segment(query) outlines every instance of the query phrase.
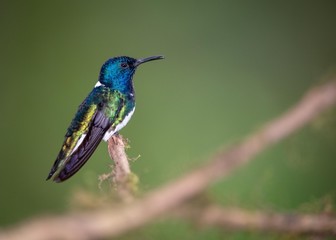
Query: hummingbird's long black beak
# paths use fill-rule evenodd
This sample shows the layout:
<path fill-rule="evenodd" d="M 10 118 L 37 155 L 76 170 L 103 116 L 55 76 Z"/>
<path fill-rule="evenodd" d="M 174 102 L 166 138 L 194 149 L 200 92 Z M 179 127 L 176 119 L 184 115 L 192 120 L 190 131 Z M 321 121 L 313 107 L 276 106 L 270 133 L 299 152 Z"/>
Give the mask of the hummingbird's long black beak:
<path fill-rule="evenodd" d="M 134 64 L 134 67 L 136 67 L 143 63 L 151 61 L 156 60 L 164 59 L 164 56 L 152 56 L 150 57 L 139 59 L 138 58 Z"/>

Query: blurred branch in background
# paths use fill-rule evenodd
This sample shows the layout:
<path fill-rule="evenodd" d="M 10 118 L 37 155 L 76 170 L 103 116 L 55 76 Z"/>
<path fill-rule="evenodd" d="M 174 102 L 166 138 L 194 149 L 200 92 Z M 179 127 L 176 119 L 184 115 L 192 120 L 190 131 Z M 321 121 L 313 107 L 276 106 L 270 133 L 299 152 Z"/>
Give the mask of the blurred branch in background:
<path fill-rule="evenodd" d="M 260 211 L 252 211 L 235 208 L 224 208 L 220 206 L 212 205 L 203 208 L 194 208 L 190 207 L 182 208 L 177 216 L 184 217 L 191 221 L 195 221 L 198 226 L 206 227 L 213 226 L 222 228 L 228 231 L 251 231 L 274 232 L 288 234 L 293 234 L 300 235 L 304 234 L 321 235 L 336 235 L 336 218 L 325 214 L 299 214 L 297 213 L 287 214 L 272 212 Z"/>
<path fill-rule="evenodd" d="M 119 236 L 129 231 L 144 225 L 186 203 L 203 191 L 212 183 L 231 174 L 234 170 L 252 160 L 257 154 L 301 128 L 324 111 L 336 105 L 336 81 L 333 80 L 311 90 L 294 106 L 281 116 L 268 123 L 262 128 L 239 143 L 226 150 L 220 152 L 204 165 L 165 185 L 130 203 L 126 203 L 119 206 L 83 212 L 70 213 L 59 216 L 54 216 L 32 219 L 11 228 L 3 229 L 0 233 L 0 240 L 24 239 L 28 240 L 67 239 L 93 239 Z M 290 221 L 295 221 L 297 225 L 293 224 L 288 228 L 288 218 L 284 215 L 275 213 L 271 216 L 261 212 L 254 214 L 236 209 L 231 211 L 231 221 L 226 221 L 229 216 L 221 216 L 229 213 L 219 208 L 210 208 L 204 212 L 201 218 L 205 224 L 213 224 L 223 227 L 232 228 L 240 226 L 239 229 L 251 230 L 251 225 L 245 223 L 249 221 L 256 229 L 258 221 L 261 229 L 265 227 L 259 221 L 266 221 L 271 224 L 266 227 L 271 231 L 280 231 L 302 233 L 309 233 L 304 226 L 319 224 L 321 231 L 316 230 L 318 225 L 314 229 L 322 234 L 335 234 L 335 218 L 322 218 L 318 216 L 295 215 Z M 233 213 L 239 214 L 240 218 L 235 218 Z M 236 226 L 232 226 L 232 221 L 237 221 Z"/>

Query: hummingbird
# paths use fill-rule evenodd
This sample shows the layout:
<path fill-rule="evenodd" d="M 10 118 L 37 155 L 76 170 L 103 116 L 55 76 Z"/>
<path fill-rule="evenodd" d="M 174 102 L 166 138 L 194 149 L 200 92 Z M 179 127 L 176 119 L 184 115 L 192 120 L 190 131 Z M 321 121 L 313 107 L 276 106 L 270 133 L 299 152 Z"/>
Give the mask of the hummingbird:
<path fill-rule="evenodd" d="M 124 127 L 129 121 L 135 110 L 135 95 L 133 83 L 133 76 L 138 66 L 144 63 L 155 60 L 163 59 L 163 56 L 153 56 L 145 58 L 136 59 L 125 56 L 111 58 L 104 63 L 101 68 L 98 81 L 92 90 L 78 108 L 77 112 L 66 132 L 63 144 L 46 180 L 52 179 L 56 182 L 61 182 L 66 180 L 75 174 L 87 161 L 91 156 L 102 140 L 106 141 Z"/>

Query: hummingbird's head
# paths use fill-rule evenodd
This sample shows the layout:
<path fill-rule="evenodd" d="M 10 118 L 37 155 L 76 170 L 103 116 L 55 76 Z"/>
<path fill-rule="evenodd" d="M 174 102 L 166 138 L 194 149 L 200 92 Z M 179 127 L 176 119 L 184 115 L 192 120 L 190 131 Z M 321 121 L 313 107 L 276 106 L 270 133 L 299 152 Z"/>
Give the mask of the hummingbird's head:
<path fill-rule="evenodd" d="M 163 56 L 154 56 L 146 58 L 139 59 L 135 59 L 130 57 L 124 56 L 119 57 L 115 57 L 108 60 L 104 63 L 101 69 L 99 78 L 99 82 L 103 85 L 110 88 L 118 90 L 122 92 L 129 90 L 129 88 L 132 88 L 132 78 L 134 74 L 137 67 L 141 64 L 150 61 L 154 60 L 163 59 Z"/>

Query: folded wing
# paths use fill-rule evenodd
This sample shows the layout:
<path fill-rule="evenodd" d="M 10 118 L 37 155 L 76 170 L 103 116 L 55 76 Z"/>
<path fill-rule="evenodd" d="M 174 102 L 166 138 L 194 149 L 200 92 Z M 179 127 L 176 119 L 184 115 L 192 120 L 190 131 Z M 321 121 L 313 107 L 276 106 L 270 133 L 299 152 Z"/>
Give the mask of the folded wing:
<path fill-rule="evenodd" d="M 88 130 L 82 142 L 77 148 L 70 156 L 67 160 L 63 168 L 58 174 L 53 177 L 54 181 L 59 182 L 63 181 L 69 178 L 77 172 L 87 161 L 91 156 L 95 150 L 98 146 L 105 133 L 111 125 L 110 119 L 106 117 L 102 111 L 97 111 L 93 118 Z"/>

